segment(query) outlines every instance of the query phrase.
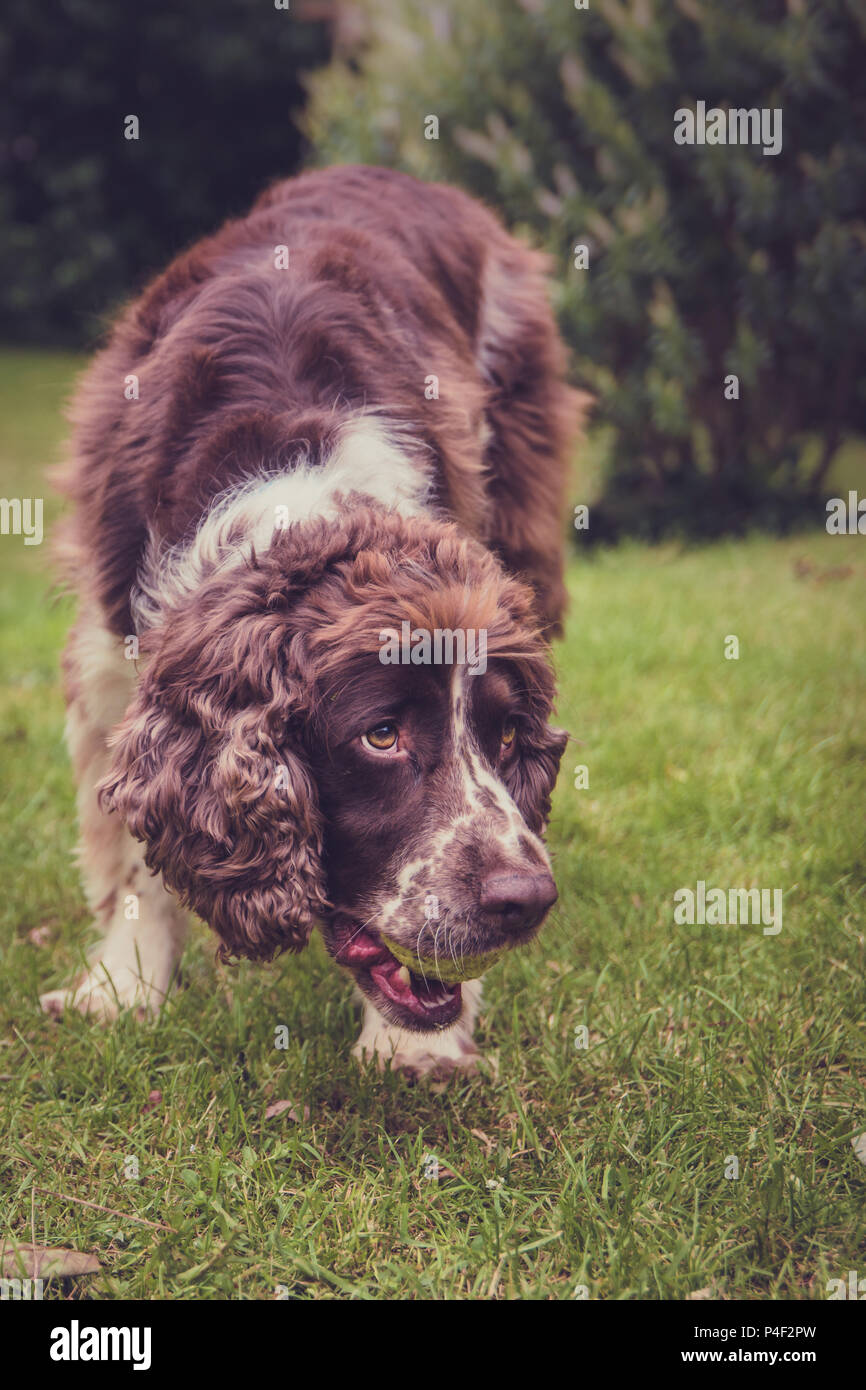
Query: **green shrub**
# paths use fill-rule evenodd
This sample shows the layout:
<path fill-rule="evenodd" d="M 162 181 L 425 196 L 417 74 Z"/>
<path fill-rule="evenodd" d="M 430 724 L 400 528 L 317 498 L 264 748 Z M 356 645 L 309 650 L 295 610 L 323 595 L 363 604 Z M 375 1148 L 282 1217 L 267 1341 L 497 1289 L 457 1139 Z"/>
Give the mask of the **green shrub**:
<path fill-rule="evenodd" d="M 593 0 L 584 11 L 567 0 L 467 0 L 447 5 L 420 0 L 363 0 L 370 27 L 359 61 L 336 63 L 315 77 L 306 123 L 321 163 L 350 160 L 391 164 L 428 177 L 454 180 L 500 208 L 509 223 L 549 247 L 558 266 L 557 307 L 561 326 L 574 351 L 576 380 L 598 396 L 596 418 L 612 428 L 603 497 L 591 515 L 595 538 L 621 529 L 652 535 L 681 527 L 709 535 L 756 521 L 783 527 L 801 510 L 822 515 L 821 486 L 845 432 L 866 430 L 866 390 L 857 362 L 866 341 L 866 84 L 862 80 L 866 12 L 856 0 Z M 766 156 L 758 145 L 676 144 L 674 113 L 702 101 L 710 108 L 782 108 L 782 151 Z M 575 269 L 573 249 L 587 246 L 589 269 Z M 438 139 L 425 138 L 425 117 L 438 117 Z M 737 376 L 739 399 L 725 399 L 725 380 Z"/>

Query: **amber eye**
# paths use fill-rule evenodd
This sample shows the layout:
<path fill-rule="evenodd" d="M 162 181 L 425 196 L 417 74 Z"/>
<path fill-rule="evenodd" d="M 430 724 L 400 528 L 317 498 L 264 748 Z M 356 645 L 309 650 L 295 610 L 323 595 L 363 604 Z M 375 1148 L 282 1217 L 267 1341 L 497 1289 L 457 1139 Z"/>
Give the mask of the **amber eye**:
<path fill-rule="evenodd" d="M 362 736 L 362 743 L 377 751 L 388 751 L 396 745 L 399 732 L 396 724 L 389 722 L 382 722 L 369 730 Z"/>
<path fill-rule="evenodd" d="M 501 735 L 501 740 L 502 746 L 507 748 L 512 746 L 516 737 L 516 725 L 512 722 L 508 722 L 503 727 Z"/>

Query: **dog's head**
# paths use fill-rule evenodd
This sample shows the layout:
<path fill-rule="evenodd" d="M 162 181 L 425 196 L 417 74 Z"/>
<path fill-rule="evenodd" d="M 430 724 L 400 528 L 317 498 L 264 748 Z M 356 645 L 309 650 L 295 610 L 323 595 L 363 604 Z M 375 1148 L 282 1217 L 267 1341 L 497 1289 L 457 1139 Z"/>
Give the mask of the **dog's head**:
<path fill-rule="evenodd" d="M 208 578 L 195 599 L 149 637 L 150 656 L 133 702 L 115 736 L 114 764 L 100 791 L 105 809 L 116 809 L 147 848 L 147 861 L 222 937 L 222 953 L 262 959 L 304 945 L 318 920 L 329 950 L 386 1017 L 404 1027 L 424 1030 L 448 1026 L 461 1013 L 460 981 L 480 974 L 503 950 L 531 938 L 557 896 L 541 837 L 566 736 L 548 725 L 553 689 L 547 647 L 536 631 L 530 594 L 488 552 L 449 525 L 361 508 L 342 522 L 310 522 L 282 533 L 264 556 Z"/>

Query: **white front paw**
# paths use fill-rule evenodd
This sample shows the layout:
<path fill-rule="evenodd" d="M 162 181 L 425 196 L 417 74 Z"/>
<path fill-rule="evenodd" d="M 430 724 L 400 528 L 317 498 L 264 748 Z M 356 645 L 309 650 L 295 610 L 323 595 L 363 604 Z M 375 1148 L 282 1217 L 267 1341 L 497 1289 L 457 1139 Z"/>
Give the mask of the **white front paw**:
<path fill-rule="evenodd" d="M 386 1025 L 374 1031 L 365 1027 L 352 1052 L 358 1061 L 374 1060 L 381 1072 L 390 1068 L 413 1078 L 431 1077 L 437 1080 L 444 1080 L 456 1073 L 471 1075 L 477 1071 L 480 1054 L 471 1039 L 458 1027 L 439 1034 L 417 1034 Z"/>
<path fill-rule="evenodd" d="M 98 962 L 93 968 L 81 976 L 68 987 L 46 992 L 40 996 L 40 1005 L 44 1012 L 59 1017 L 69 1008 L 103 1022 L 113 1021 L 124 1009 L 134 1009 L 139 1018 L 158 1014 L 167 993 L 152 983 L 146 983 L 136 974 L 124 966 L 112 971 Z"/>

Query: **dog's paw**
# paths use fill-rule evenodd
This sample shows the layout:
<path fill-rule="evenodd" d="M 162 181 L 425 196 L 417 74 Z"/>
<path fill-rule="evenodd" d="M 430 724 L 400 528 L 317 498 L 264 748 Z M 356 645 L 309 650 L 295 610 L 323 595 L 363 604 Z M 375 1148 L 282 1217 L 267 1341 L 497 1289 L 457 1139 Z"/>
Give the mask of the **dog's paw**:
<path fill-rule="evenodd" d="M 392 1059 L 391 1066 L 409 1080 L 416 1081 L 428 1079 L 434 1082 L 445 1083 L 454 1078 L 477 1075 L 480 1053 L 474 1049 L 470 1053 L 456 1058 L 429 1052 L 424 1053 L 398 1054 Z"/>
<path fill-rule="evenodd" d="M 164 992 L 144 985 L 139 978 L 109 978 L 105 971 L 97 967 L 80 977 L 68 987 L 49 991 L 40 995 L 40 1006 L 45 1013 L 59 1018 L 68 1010 L 74 1010 L 101 1023 L 111 1023 L 125 1010 L 133 1010 L 137 1019 L 141 1021 L 158 1013 L 165 998 Z"/>
<path fill-rule="evenodd" d="M 435 1035 L 410 1033 L 396 1028 L 386 1027 L 374 1032 L 365 1030 L 351 1051 L 359 1062 L 374 1061 L 381 1072 L 391 1069 L 412 1080 L 427 1078 L 436 1081 L 446 1081 L 457 1074 L 464 1076 L 475 1075 L 481 1055 L 469 1037 L 459 1028 Z"/>

